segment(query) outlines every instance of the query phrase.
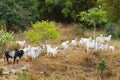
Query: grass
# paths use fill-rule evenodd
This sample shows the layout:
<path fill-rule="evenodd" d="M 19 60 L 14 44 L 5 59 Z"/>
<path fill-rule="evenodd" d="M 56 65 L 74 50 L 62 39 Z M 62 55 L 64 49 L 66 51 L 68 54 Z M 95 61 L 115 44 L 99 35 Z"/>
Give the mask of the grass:
<path fill-rule="evenodd" d="M 63 57 L 59 57 L 53 58 L 45 56 L 39 57 L 39 59 L 37 59 L 37 61 L 32 62 L 34 69 L 34 71 L 41 71 L 45 72 L 45 80 L 98 80 L 96 79 L 100 80 L 101 79 L 97 70 L 97 67 L 96 67 L 98 63 L 101 59 L 105 59 L 107 62 L 109 70 L 104 73 L 104 77 L 103 80 L 115 80 L 119 78 L 119 70 L 120 66 L 119 65 L 119 61 L 116 65 L 117 60 L 119 60 L 118 56 L 120 56 L 120 52 L 119 47 L 120 47 L 118 43 L 119 43 L 119 41 L 113 40 L 111 43 L 111 44 L 116 46 L 117 48 L 117 49 L 114 53 L 108 52 L 98 52 L 97 55 L 92 55 L 94 54 L 88 53 L 86 54 L 83 48 L 77 47 L 77 49 L 76 50 L 72 50 L 71 48 L 67 50 L 67 56 Z M 49 43 L 53 45 L 57 45 L 61 43 L 62 41 L 69 40 L 73 39 L 76 35 L 76 34 L 73 29 L 75 28 L 73 27 L 69 27 L 65 28 L 59 29 L 62 35 L 61 38 L 55 40 L 55 42 L 50 41 L 46 41 Z M 88 36 L 92 35 L 92 33 L 90 32 L 86 32 L 85 35 Z M 98 35 L 101 33 L 103 33 L 103 31 L 99 31 L 101 32 L 97 32 L 97 36 Z M 36 65 L 34 67 L 34 64 L 38 64 Z M 79 36 L 78 36 L 79 38 L 81 37 Z"/>
<path fill-rule="evenodd" d="M 82 47 L 78 47 L 74 50 L 73 51 L 71 46 L 67 51 L 67 55 L 65 56 L 56 55 L 55 57 L 49 56 L 39 56 L 36 60 L 27 62 L 28 63 L 32 66 L 31 67 L 29 71 L 28 70 L 29 75 L 27 76 L 31 77 L 31 80 L 101 80 L 100 76 L 97 70 L 97 64 L 98 64 L 100 60 L 104 59 L 107 63 L 108 67 L 108 70 L 105 72 L 102 80 L 119 80 L 120 78 L 120 48 L 119 40 L 112 40 L 111 45 L 115 45 L 116 49 L 114 53 L 110 52 L 97 52 L 96 56 L 89 52 L 90 53 L 86 53 Z M 60 45 L 62 41 L 69 40 L 69 41 L 71 40 L 77 36 L 80 39 L 81 36 L 78 35 L 78 32 L 75 26 L 74 28 L 73 25 L 71 25 L 68 27 L 64 27 L 63 25 L 59 25 L 59 30 L 62 36 L 54 40 L 47 40 L 46 43 L 48 43 L 52 45 L 53 46 L 57 46 L 61 47 Z M 87 37 L 94 35 L 93 34 L 93 32 L 89 31 L 88 31 L 83 34 Z M 16 33 L 16 37 L 18 41 L 20 37 L 22 40 L 26 38 L 23 37 L 24 34 L 22 34 L 22 39 L 19 34 L 17 35 Z M 104 34 L 104 30 L 101 30 L 97 31 L 97 37 L 100 33 Z M 29 45 L 29 42 L 26 44 Z M 34 45 L 36 44 L 31 44 Z"/>

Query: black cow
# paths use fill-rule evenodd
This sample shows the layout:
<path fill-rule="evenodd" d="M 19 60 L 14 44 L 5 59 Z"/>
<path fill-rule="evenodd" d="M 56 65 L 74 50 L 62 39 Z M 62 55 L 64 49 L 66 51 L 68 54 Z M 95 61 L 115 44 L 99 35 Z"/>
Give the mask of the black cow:
<path fill-rule="evenodd" d="M 24 52 L 23 50 L 15 49 L 14 50 L 6 51 L 5 50 L 5 54 L 4 59 L 7 59 L 8 65 L 9 63 L 9 58 L 14 58 L 13 64 L 15 64 L 16 58 L 17 60 L 17 65 L 18 63 L 18 59 L 19 59 L 23 56 Z"/>

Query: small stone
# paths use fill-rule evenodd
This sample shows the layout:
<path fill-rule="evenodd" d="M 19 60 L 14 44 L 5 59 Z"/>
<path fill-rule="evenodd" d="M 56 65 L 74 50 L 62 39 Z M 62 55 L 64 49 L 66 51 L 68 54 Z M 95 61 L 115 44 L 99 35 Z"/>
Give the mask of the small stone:
<path fill-rule="evenodd" d="M 9 71 L 3 71 L 2 75 L 3 73 L 3 75 L 7 75 L 11 72 Z"/>
<path fill-rule="evenodd" d="M 28 71 L 27 67 L 25 65 L 23 68 L 22 66 L 22 71 Z"/>
<path fill-rule="evenodd" d="M 17 71 L 13 69 L 12 68 L 10 72 L 14 74 L 16 74 Z"/>

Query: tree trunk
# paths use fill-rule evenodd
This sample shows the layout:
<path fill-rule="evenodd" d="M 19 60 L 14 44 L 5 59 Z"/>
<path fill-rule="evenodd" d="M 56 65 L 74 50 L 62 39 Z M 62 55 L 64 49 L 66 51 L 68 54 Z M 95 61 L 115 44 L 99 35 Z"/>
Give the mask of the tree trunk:
<path fill-rule="evenodd" d="M 4 55 L 5 50 L 6 52 L 6 43 L 2 43 L 2 46 L 1 44 L 2 48 L 1 52 L 2 52 L 0 56 L 2 58 Z"/>
<path fill-rule="evenodd" d="M 93 53 L 96 53 L 96 22 L 94 22 L 94 49 Z"/>

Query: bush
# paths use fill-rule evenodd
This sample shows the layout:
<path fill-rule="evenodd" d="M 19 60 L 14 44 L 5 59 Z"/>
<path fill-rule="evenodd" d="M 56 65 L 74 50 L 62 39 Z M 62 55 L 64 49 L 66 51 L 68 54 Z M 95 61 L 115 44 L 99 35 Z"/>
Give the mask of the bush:
<path fill-rule="evenodd" d="M 98 63 L 97 68 L 99 73 L 100 71 L 100 74 L 103 74 L 103 70 L 104 72 L 107 68 L 107 62 L 106 64 L 105 60 L 102 60 Z"/>
<path fill-rule="evenodd" d="M 59 32 L 57 30 L 57 26 L 56 28 L 55 22 L 50 21 L 52 22 L 46 21 L 40 21 L 42 22 L 37 22 L 34 24 L 32 24 L 32 28 L 30 29 L 26 32 L 25 33 L 25 34 L 30 41 L 33 42 L 39 42 L 41 39 L 41 42 L 45 42 L 45 40 L 52 39 L 54 39 L 60 36 Z"/>
<path fill-rule="evenodd" d="M 115 30 L 115 34 L 116 38 L 120 38 L 120 27 L 117 27 Z"/>
<path fill-rule="evenodd" d="M 0 77 L 2 75 L 4 70 L 6 70 L 4 68 L 0 68 Z"/>
<path fill-rule="evenodd" d="M 8 46 L 8 42 L 9 44 L 10 42 L 14 37 L 11 33 L 6 33 L 2 30 L 0 30 L 0 51 L 4 51 L 2 50 L 6 48 L 6 43 Z"/>
<path fill-rule="evenodd" d="M 28 72 L 24 71 L 19 73 L 18 74 L 17 79 L 15 80 L 27 80 Z"/>
<path fill-rule="evenodd" d="M 106 24 L 105 31 L 107 35 L 111 35 L 110 34 L 114 37 L 112 38 L 119 38 L 120 36 L 120 27 L 110 22 Z"/>
<path fill-rule="evenodd" d="M 112 35 L 114 39 L 115 37 L 115 26 L 113 25 L 114 24 L 110 22 L 106 24 L 105 29 L 105 33 L 108 35 Z"/>

